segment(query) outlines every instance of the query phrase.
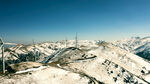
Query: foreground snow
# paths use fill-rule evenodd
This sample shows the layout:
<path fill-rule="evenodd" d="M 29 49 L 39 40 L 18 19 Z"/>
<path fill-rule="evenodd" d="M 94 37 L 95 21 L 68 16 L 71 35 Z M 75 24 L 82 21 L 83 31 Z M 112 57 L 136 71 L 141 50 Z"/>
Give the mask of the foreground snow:
<path fill-rule="evenodd" d="M 32 72 L 29 73 L 31 74 L 22 74 L 18 75 L 20 74 L 14 76 L 10 78 L 5 77 L 4 79 L 4 77 L 0 77 L 0 84 L 88 84 L 90 81 L 90 79 L 85 76 L 82 76 L 79 74 L 68 71 L 54 67 L 50 67 L 51 66 L 47 67 L 47 68 Z"/>
<path fill-rule="evenodd" d="M 46 68 L 46 66 L 41 66 L 37 68 L 31 68 L 26 70 L 18 71 L 15 73 L 17 74 L 29 72 L 34 71 L 40 70 Z"/>

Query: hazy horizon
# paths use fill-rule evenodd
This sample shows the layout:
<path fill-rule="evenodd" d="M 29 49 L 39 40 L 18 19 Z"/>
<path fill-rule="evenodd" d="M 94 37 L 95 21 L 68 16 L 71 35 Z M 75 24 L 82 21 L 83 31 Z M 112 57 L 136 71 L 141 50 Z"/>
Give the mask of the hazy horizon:
<path fill-rule="evenodd" d="M 64 40 L 66 38 L 69 40 L 73 40 L 75 36 L 75 33 L 78 32 L 78 36 L 79 40 L 99 40 L 112 41 L 131 37 L 140 36 L 140 37 L 149 36 L 150 32 L 150 5 L 150 1 L 148 0 L 93 0 L 41 0 L 0 0 L 0 35 L 6 42 L 21 43 L 27 44 L 32 43 L 32 39 L 33 39 L 37 42 L 54 41 Z"/>

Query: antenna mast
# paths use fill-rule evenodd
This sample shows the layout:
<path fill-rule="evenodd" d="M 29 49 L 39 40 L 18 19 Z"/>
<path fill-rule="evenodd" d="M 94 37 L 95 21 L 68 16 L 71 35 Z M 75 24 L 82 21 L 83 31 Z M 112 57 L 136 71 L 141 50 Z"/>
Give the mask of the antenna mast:
<path fill-rule="evenodd" d="M 67 49 L 67 37 L 65 40 L 65 45 Z"/>
<path fill-rule="evenodd" d="M 78 42 L 77 38 L 78 40 L 77 36 L 77 32 L 76 31 L 75 43 L 75 47 L 77 48 L 78 46 L 77 44 Z"/>
<path fill-rule="evenodd" d="M 5 65 L 4 52 L 4 43 L 1 37 L 0 39 L 0 43 L 2 54 L 2 61 L 3 65 L 2 69 L 3 67 L 2 72 L 5 73 Z"/>
<path fill-rule="evenodd" d="M 34 61 L 36 61 L 36 51 L 34 39 L 33 41 L 32 39 L 34 47 L 33 50 L 34 57 Z"/>

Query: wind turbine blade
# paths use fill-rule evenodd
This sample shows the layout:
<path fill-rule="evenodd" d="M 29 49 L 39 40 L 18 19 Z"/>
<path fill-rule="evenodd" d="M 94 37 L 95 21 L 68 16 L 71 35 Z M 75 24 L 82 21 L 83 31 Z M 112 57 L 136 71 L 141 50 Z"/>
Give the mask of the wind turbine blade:
<path fill-rule="evenodd" d="M 0 44 L 3 45 L 4 43 L 1 37 L 0 39 Z"/>
<path fill-rule="evenodd" d="M 3 44 L 10 45 L 18 45 L 15 43 L 5 43 Z"/>

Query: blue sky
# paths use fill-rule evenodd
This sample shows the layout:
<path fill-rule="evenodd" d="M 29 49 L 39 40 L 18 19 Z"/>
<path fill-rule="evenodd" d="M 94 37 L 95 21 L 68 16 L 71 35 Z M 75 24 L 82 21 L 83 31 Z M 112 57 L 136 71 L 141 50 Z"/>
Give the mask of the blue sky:
<path fill-rule="evenodd" d="M 133 36 L 149 36 L 150 32 L 150 0 L 0 0 L 0 36 L 4 38 L 4 40 L 8 42 L 25 43 L 31 43 L 33 38 L 36 42 L 49 41 L 53 41 L 62 40 L 66 37 L 69 39 L 74 39 L 75 33 L 78 32 L 79 39 L 96 40 L 103 40 L 110 41 L 114 40 L 121 39 Z"/>

